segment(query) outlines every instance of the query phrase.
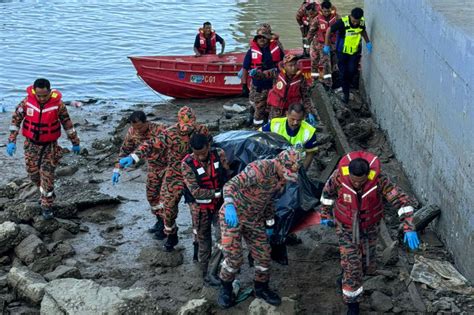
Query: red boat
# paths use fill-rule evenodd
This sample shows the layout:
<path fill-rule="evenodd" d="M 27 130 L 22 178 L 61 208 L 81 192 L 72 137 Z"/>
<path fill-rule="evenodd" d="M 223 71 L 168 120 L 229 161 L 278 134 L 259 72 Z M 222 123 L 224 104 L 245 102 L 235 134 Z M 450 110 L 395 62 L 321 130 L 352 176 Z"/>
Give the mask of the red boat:
<path fill-rule="evenodd" d="M 228 53 L 221 57 L 214 55 L 205 55 L 200 57 L 190 56 L 131 56 L 129 57 L 137 71 L 137 75 L 152 89 L 161 94 L 177 98 L 209 98 L 214 97 L 237 96 L 241 94 L 241 81 L 237 74 L 241 68 L 245 54 L 245 52 L 240 53 Z M 299 65 L 308 81 L 311 81 L 311 63 L 310 59 L 299 59 Z M 287 53 L 302 54 L 302 49 L 293 49 L 286 52 Z"/>

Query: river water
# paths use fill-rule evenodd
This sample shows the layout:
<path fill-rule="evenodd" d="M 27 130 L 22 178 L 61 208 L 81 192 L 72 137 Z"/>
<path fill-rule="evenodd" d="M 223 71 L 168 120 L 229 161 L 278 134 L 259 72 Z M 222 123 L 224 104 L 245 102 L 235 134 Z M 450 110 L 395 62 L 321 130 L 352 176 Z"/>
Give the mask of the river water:
<path fill-rule="evenodd" d="M 52 83 L 53 87 L 61 90 L 65 100 L 82 100 L 90 98 L 111 101 L 118 106 L 141 102 L 156 102 L 162 100 L 136 77 L 136 71 L 126 57 L 130 55 L 159 55 L 192 54 L 192 48 L 197 31 L 204 21 L 211 21 L 216 31 L 226 40 L 226 51 L 245 51 L 248 47 L 248 41 L 259 23 L 270 22 L 275 32 L 279 33 L 286 48 L 297 47 L 301 42 L 299 30 L 294 16 L 302 0 L 233 0 L 129 1 L 121 0 L 89 1 L 70 0 L 52 1 L 45 0 L 27 1 L 14 1 L 0 0 L 0 13 L 2 17 L 0 28 L 0 104 L 11 110 L 24 96 L 24 89 L 39 77 L 47 77 Z M 334 1 L 340 14 L 348 14 L 353 7 L 362 5 L 362 0 Z"/>

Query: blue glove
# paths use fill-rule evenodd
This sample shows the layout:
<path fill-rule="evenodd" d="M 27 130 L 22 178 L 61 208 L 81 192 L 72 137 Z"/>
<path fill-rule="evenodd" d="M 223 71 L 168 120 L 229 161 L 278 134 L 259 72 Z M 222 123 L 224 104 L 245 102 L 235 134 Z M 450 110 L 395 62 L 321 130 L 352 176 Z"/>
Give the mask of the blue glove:
<path fill-rule="evenodd" d="M 243 68 L 241 68 L 237 75 L 239 78 L 242 78 L 243 74 Z"/>
<path fill-rule="evenodd" d="M 273 228 L 272 228 L 266 228 L 266 234 L 269 239 L 273 234 L 274 230 Z"/>
<path fill-rule="evenodd" d="M 225 221 L 228 226 L 228 227 L 232 228 L 237 227 L 237 226 L 239 222 L 237 215 L 236 209 L 234 204 L 230 203 L 229 203 L 225 205 Z"/>
<path fill-rule="evenodd" d="M 322 219 L 320 222 L 321 225 L 324 225 L 330 227 L 334 227 L 335 225 L 333 220 L 327 219 Z"/>
<path fill-rule="evenodd" d="M 412 250 L 414 250 L 418 248 L 420 243 L 416 232 L 414 231 L 408 231 L 410 232 L 405 232 L 404 239 L 404 243 L 408 243 L 409 248 Z"/>
<path fill-rule="evenodd" d="M 121 166 L 125 168 L 132 166 L 134 162 L 133 158 L 130 156 L 126 156 L 128 157 L 125 157 L 119 160 L 120 167 Z"/>
<path fill-rule="evenodd" d="M 7 153 L 9 156 L 13 156 L 16 151 L 16 144 L 12 142 L 10 142 L 9 144 L 8 142 L 7 149 Z"/>
<path fill-rule="evenodd" d="M 257 73 L 258 70 L 255 68 L 253 70 L 252 68 L 249 72 L 249 75 L 252 77 L 254 77 Z"/>
<path fill-rule="evenodd" d="M 328 45 L 324 45 L 323 49 L 323 53 L 327 55 L 331 54 L 330 53 L 330 46 Z"/>
<path fill-rule="evenodd" d="M 310 113 L 310 114 L 307 115 L 307 119 L 306 119 L 308 123 L 314 127 L 316 127 L 318 123 L 317 119 L 316 119 L 315 115 Z"/>
<path fill-rule="evenodd" d="M 114 172 L 112 176 L 112 184 L 114 185 L 118 183 L 119 182 L 120 174 L 119 172 Z"/>
<path fill-rule="evenodd" d="M 372 44 L 373 43 L 370 42 L 366 43 L 366 47 L 369 54 L 370 53 L 372 52 Z"/>
<path fill-rule="evenodd" d="M 73 153 L 75 154 L 79 154 L 80 152 L 80 145 L 73 145 L 72 148 Z"/>

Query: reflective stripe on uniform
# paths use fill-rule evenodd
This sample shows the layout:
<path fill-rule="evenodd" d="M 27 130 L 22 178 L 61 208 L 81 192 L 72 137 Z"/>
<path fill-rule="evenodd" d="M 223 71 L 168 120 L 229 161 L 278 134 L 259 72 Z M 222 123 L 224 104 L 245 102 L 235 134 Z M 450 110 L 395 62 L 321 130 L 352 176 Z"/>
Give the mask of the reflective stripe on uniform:
<path fill-rule="evenodd" d="M 66 133 L 69 135 L 71 135 L 75 133 L 75 129 L 73 128 L 69 128 L 71 129 L 66 130 Z"/>
<path fill-rule="evenodd" d="M 265 272 L 269 270 L 270 269 L 262 266 L 255 265 L 255 270 L 262 271 L 260 272 Z"/>
<path fill-rule="evenodd" d="M 354 298 L 360 295 L 363 291 L 363 287 L 361 285 L 361 287 L 354 291 L 344 289 L 342 290 L 344 295 L 351 298 Z"/>
<path fill-rule="evenodd" d="M 238 269 L 235 269 L 230 266 L 227 262 L 227 259 L 223 259 L 225 260 L 222 263 L 222 267 L 226 270 L 231 273 L 235 273 L 234 274 L 238 272 Z"/>
<path fill-rule="evenodd" d="M 135 162 L 136 163 L 138 163 L 140 159 L 137 155 L 133 153 L 133 154 L 130 155 Z"/>
<path fill-rule="evenodd" d="M 329 206 L 333 205 L 335 201 L 332 199 L 327 199 L 322 196 L 321 195 L 320 201 L 322 205 Z"/>
<path fill-rule="evenodd" d="M 212 199 L 196 199 L 196 201 L 195 199 L 196 203 L 201 204 L 210 204 L 212 201 Z"/>
<path fill-rule="evenodd" d="M 46 197 L 52 197 L 54 193 L 54 191 L 47 192 L 41 187 L 40 186 L 40 191 L 41 195 L 45 196 Z"/>
<path fill-rule="evenodd" d="M 410 214 L 413 213 L 414 209 L 412 206 L 404 206 L 406 207 L 401 207 L 398 211 L 398 213 L 399 217 L 406 214 Z"/>

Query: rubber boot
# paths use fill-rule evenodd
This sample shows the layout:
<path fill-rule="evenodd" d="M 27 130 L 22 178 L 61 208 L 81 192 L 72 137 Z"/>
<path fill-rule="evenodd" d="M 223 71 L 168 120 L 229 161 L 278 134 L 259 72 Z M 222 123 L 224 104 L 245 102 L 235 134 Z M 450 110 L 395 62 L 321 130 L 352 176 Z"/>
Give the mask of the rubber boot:
<path fill-rule="evenodd" d="M 41 208 L 42 212 L 42 216 L 45 220 L 49 220 L 53 219 L 54 215 L 53 216 L 53 212 L 51 208 L 45 208 L 43 207 Z"/>
<path fill-rule="evenodd" d="M 206 264 L 201 264 L 201 269 L 203 281 L 203 284 L 206 286 L 214 286 L 216 287 L 220 285 L 220 281 L 211 275 L 209 274 L 208 267 L 208 263 L 204 263 Z"/>
<path fill-rule="evenodd" d="M 199 258 L 198 260 L 199 244 L 197 241 L 194 241 L 193 244 L 193 260 L 194 262 L 198 262 Z M 206 270 L 207 272 L 207 267 Z"/>
<path fill-rule="evenodd" d="M 164 224 L 162 218 L 160 216 L 156 216 L 157 221 L 156 222 L 152 227 L 148 229 L 148 233 L 155 233 L 160 230 L 163 230 L 164 226 Z"/>
<path fill-rule="evenodd" d="M 269 289 L 268 284 L 268 282 L 264 282 L 254 281 L 255 294 L 257 298 L 259 298 L 263 299 L 269 304 L 277 306 L 281 304 L 281 299 L 279 295 L 275 292 Z"/>
<path fill-rule="evenodd" d="M 351 303 L 347 304 L 348 306 L 347 315 L 358 315 L 359 313 L 359 303 L 357 302 L 355 303 Z"/>
<path fill-rule="evenodd" d="M 346 104 L 350 103 L 349 102 L 349 98 L 350 96 L 349 91 L 345 92 L 347 91 L 344 91 L 343 96 L 343 102 Z"/>
<path fill-rule="evenodd" d="M 228 282 L 221 280 L 221 286 L 220 291 L 217 302 L 219 306 L 225 309 L 226 309 L 234 305 L 234 300 L 232 292 L 233 288 L 232 283 L 232 281 Z"/>
<path fill-rule="evenodd" d="M 174 248 L 178 243 L 178 239 L 177 228 L 176 231 L 174 234 L 169 234 L 166 241 L 164 245 L 164 249 L 168 252 L 170 252 L 174 250 Z"/>
<path fill-rule="evenodd" d="M 157 226 L 156 232 L 155 230 L 153 238 L 159 240 L 163 240 L 166 238 L 166 234 L 164 232 L 164 223 L 162 218 L 158 216 L 157 217 L 157 224 L 154 225 Z"/>

